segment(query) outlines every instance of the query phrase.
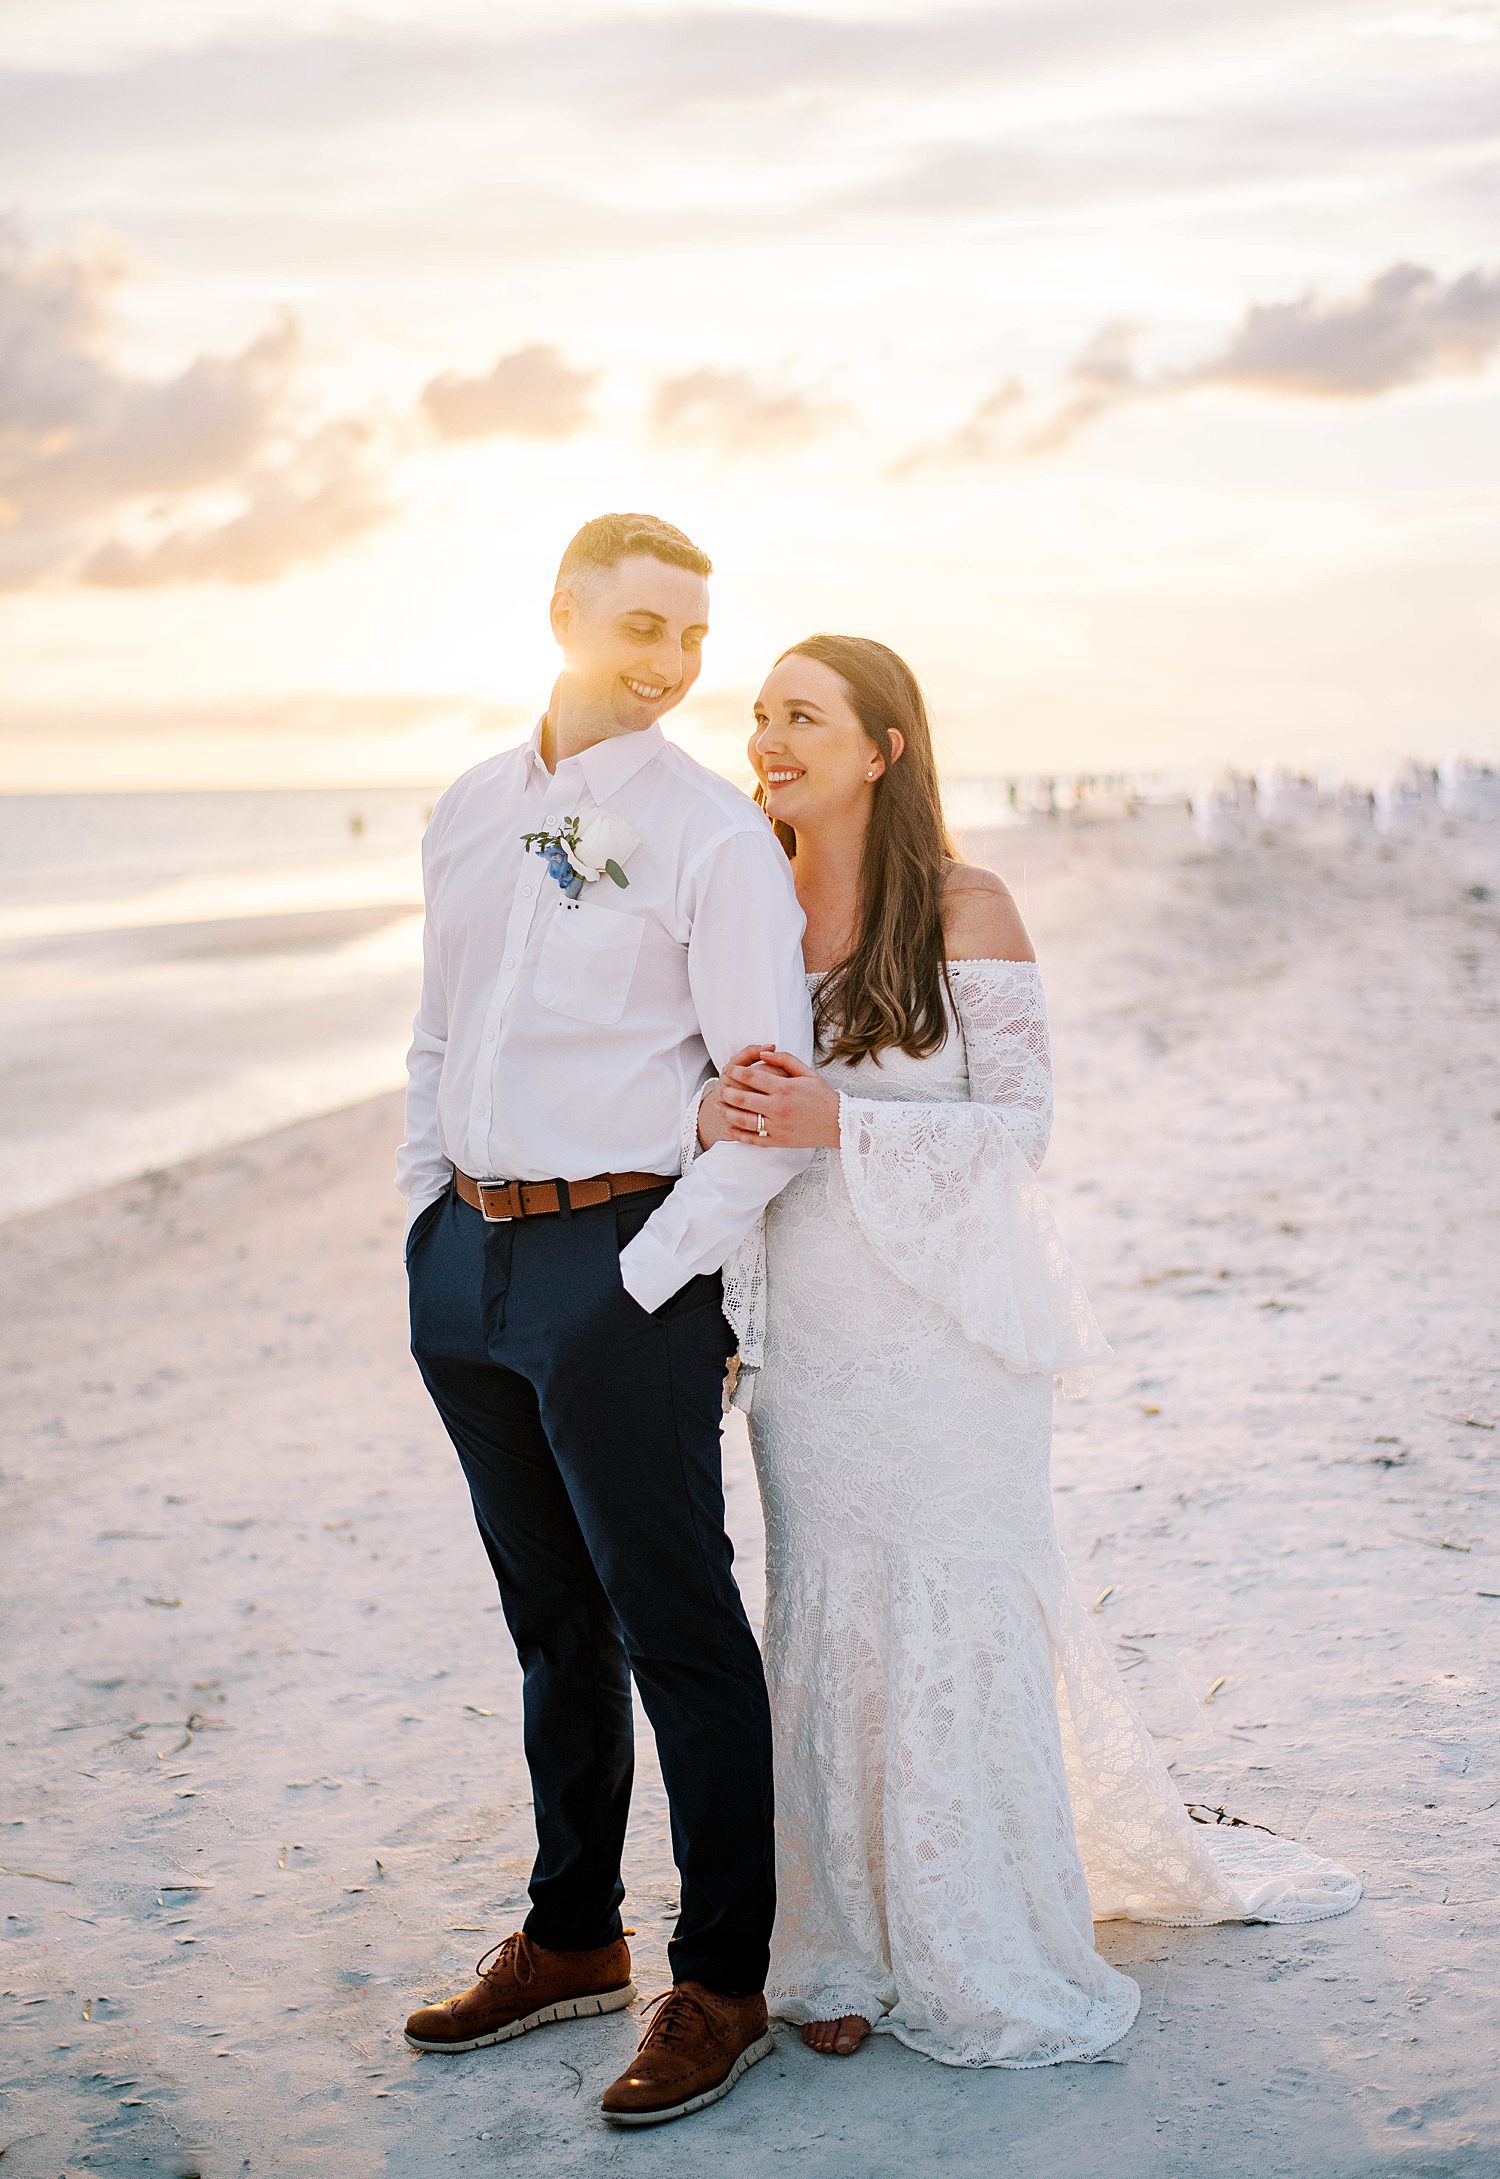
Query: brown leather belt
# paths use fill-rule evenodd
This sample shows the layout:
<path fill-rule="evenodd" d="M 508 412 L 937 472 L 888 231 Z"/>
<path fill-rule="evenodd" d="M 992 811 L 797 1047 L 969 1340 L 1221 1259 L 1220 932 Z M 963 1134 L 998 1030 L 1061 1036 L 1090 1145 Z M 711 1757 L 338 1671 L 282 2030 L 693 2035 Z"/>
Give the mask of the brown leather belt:
<path fill-rule="evenodd" d="M 579 1181 L 522 1182 L 497 1180 L 478 1181 L 455 1169 L 454 1179 L 457 1195 L 482 1213 L 487 1222 L 503 1222 L 593 1207 L 617 1197 L 673 1185 L 676 1177 L 640 1172 L 608 1174 Z"/>

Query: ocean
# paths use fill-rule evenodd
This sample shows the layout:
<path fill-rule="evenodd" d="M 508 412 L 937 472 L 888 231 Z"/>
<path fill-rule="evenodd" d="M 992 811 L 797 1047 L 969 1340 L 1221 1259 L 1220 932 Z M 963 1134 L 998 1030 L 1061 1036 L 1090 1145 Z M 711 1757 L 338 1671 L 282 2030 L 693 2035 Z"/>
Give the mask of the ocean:
<path fill-rule="evenodd" d="M 0 1217 L 43 1206 L 399 1085 L 420 969 L 420 840 L 436 789 L 377 790 L 0 796 Z"/>
<path fill-rule="evenodd" d="M 0 795 L 0 1218 L 43 1206 L 400 1085 L 420 966 L 420 839 L 439 787 L 379 789 Z M 1024 814 L 1006 781 L 955 781 L 948 800 L 955 824 L 988 829 Z"/>

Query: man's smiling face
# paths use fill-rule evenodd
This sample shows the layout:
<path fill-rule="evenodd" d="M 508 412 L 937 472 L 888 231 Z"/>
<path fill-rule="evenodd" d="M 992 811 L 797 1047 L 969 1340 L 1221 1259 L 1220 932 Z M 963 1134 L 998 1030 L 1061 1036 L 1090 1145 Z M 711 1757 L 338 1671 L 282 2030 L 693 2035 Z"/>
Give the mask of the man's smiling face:
<path fill-rule="evenodd" d="M 575 695 L 594 717 L 609 720 L 616 731 L 646 728 L 683 699 L 699 676 L 708 620 L 708 586 L 704 576 L 643 554 L 635 554 L 609 569 L 584 569 L 552 599 L 552 626 L 565 654 L 565 671 Z"/>

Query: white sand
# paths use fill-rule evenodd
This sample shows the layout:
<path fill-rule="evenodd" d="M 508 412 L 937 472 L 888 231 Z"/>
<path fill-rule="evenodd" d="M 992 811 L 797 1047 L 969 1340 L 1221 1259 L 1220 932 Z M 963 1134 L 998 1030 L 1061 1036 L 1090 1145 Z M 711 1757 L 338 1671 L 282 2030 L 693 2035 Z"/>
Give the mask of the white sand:
<path fill-rule="evenodd" d="M 1500 839 L 1465 831 L 1386 853 L 1303 842 L 1207 860 L 1175 815 L 1083 832 L 1008 835 L 994 857 L 1022 894 L 1051 988 L 1062 1092 L 1053 1191 L 1119 1359 L 1088 1403 L 1060 1410 L 1059 1509 L 1073 1562 L 1174 1760 L 1186 1795 L 1296 1834 L 1361 1870 L 1369 1892 L 1353 1916 L 1308 1929 L 1102 1930 L 1103 1949 L 1144 1985 L 1141 2021 L 1103 2064 L 959 2075 L 882 2040 L 848 2063 L 816 2059 L 783 2029 L 777 2053 L 716 2111 L 644 2138 L 607 2134 L 594 2099 L 633 2047 L 633 2019 L 569 2025 L 457 2061 L 412 2056 L 399 2038 L 408 2005 L 463 1983 L 478 1952 L 519 1918 L 531 1845 L 515 1671 L 457 1468 L 406 1355 L 389 1097 L 5 1228 L 4 1687 L 5 2179 L 136 2171 L 333 2178 L 607 2170 L 889 2179 L 919 2170 L 1032 2179 L 1359 2179 L 1500 2172 L 1494 1659 L 1500 1604 L 1495 1526 Z M 642 1989 L 660 1987 L 673 1887 L 659 1783 L 644 1763 L 627 1872 Z M 737 1422 L 727 1452 L 747 1593 L 759 1592 L 754 1491 Z"/>

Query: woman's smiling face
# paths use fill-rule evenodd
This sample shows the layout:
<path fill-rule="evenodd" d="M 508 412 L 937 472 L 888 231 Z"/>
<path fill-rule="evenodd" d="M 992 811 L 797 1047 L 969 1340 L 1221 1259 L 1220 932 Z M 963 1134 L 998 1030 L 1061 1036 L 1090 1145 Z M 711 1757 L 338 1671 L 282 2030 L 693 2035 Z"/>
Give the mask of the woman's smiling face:
<path fill-rule="evenodd" d="M 755 728 L 747 747 L 751 763 L 764 790 L 770 817 L 796 829 L 844 813 L 869 793 L 886 765 L 859 719 L 842 678 L 823 662 L 793 652 L 778 662 L 764 683 L 754 706 Z"/>

